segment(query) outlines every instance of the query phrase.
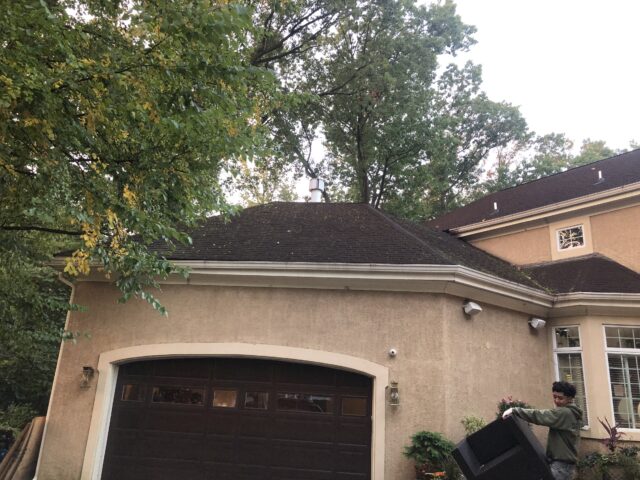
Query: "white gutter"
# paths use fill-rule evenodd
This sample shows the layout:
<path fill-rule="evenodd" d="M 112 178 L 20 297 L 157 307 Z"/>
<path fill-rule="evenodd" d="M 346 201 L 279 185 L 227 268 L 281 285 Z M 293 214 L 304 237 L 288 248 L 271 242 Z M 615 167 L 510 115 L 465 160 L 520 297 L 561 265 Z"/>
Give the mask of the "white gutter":
<path fill-rule="evenodd" d="M 633 198 L 640 195 L 640 181 L 630 184 L 604 191 L 579 197 L 532 209 L 500 217 L 458 227 L 448 230 L 453 234 L 460 237 L 466 237 L 470 235 L 482 233 L 499 228 L 504 224 L 528 222 L 542 219 L 548 217 L 548 213 L 552 212 L 554 216 L 570 212 L 578 209 L 582 210 L 605 202 L 602 201 L 607 199 L 607 203 Z"/>
<path fill-rule="evenodd" d="M 549 318 L 579 315 L 627 315 L 640 316 L 640 293 L 595 293 L 585 292 L 561 294 L 556 295 L 466 267 L 457 265 L 379 264 L 286 262 L 173 261 L 176 266 L 188 269 L 190 273 L 188 279 L 176 274 L 158 282 L 165 284 L 202 286 L 206 285 L 273 288 L 296 288 L 441 293 L 482 301 L 514 310 Z M 88 277 L 78 277 L 76 281 L 112 282 L 94 268 Z M 64 262 L 61 258 L 52 262 L 53 267 L 63 268 Z"/>

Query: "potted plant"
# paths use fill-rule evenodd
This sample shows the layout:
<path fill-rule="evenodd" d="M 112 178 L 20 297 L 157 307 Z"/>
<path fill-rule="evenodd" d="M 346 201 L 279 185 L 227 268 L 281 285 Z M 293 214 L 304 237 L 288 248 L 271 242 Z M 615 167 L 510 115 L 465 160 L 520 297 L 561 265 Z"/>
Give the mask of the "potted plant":
<path fill-rule="evenodd" d="M 437 478 L 452 480 L 459 478 L 460 474 L 458 467 L 450 454 L 456 446 L 441 434 L 436 432 L 422 431 L 415 433 L 411 438 L 411 445 L 405 447 L 404 455 L 414 461 L 417 480 Z"/>

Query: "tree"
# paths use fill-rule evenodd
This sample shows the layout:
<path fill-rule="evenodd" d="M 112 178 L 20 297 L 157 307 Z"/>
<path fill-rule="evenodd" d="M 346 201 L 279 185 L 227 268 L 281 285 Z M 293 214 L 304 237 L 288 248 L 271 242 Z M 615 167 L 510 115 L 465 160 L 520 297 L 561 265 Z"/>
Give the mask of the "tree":
<path fill-rule="evenodd" d="M 473 28 L 464 24 L 456 14 L 453 2 L 438 3 L 427 8 L 418 6 L 414 1 L 368 0 L 349 3 L 319 2 L 314 10 L 307 1 L 285 12 L 268 8 L 261 16 L 260 25 L 269 26 L 271 33 L 265 33 L 255 49 L 261 52 L 263 44 L 272 44 L 269 39 L 289 39 L 290 44 L 274 42 L 279 48 L 269 63 L 278 77 L 281 92 L 290 100 L 265 116 L 272 138 L 271 154 L 260 161 L 263 169 L 281 172 L 271 178 L 324 177 L 330 192 L 324 199 L 364 202 L 408 217 L 419 218 L 436 213 L 455 204 L 460 194 L 476 182 L 477 165 L 489 150 L 524 136 L 527 127 L 517 109 L 507 104 L 492 102 L 480 91 L 481 77 L 480 68 L 471 64 L 459 68 L 451 66 L 439 75 L 438 56 L 466 50 L 472 43 Z M 236 175 L 234 186 L 252 185 L 264 178 L 255 169 L 250 176 Z M 295 42 L 284 25 L 304 25 L 308 18 L 311 25 L 306 33 L 299 27 Z M 311 157 L 312 148 L 323 141 L 325 156 L 320 159 Z"/>
<path fill-rule="evenodd" d="M 144 288 L 155 284 L 154 277 L 174 271 L 172 264 L 147 252 L 146 245 L 155 240 L 188 241 L 182 229 L 207 213 L 228 209 L 220 190 L 219 174 L 227 159 L 251 156 L 259 144 L 262 112 L 269 110 L 273 90 L 272 75 L 265 69 L 252 66 L 252 51 L 247 48 L 252 29 L 251 10 L 236 4 L 196 0 L 146 2 L 142 0 L 104 2 L 99 0 L 9 1 L 0 17 L 3 34 L 0 62 L 0 232 L 5 240 L 29 233 L 68 237 L 75 248 L 64 270 L 71 276 L 89 273 L 91 262 L 98 261 L 106 274 L 114 274 L 125 299 L 135 294 L 162 308 Z"/>
<path fill-rule="evenodd" d="M 57 273 L 47 265 L 55 253 L 69 249 L 65 272 L 72 277 L 88 273 L 96 262 L 105 275 L 113 275 L 124 300 L 137 295 L 164 311 L 148 290 L 158 278 L 176 270 L 169 262 L 148 252 L 146 246 L 154 240 L 189 241 L 184 229 L 209 212 L 229 210 L 221 191 L 220 173 L 228 161 L 249 157 L 262 147 L 262 115 L 272 109 L 274 86 L 272 72 L 252 64 L 252 51 L 247 47 L 254 33 L 251 8 L 234 4 L 204 0 L 113 0 L 29 0 L 4 3 L 0 18 L 0 174 L 0 430 L 20 428 L 33 414 L 45 412 L 68 301 L 68 289 L 57 280 Z"/>
<path fill-rule="evenodd" d="M 398 189 L 391 194 L 387 208 L 403 216 L 417 220 L 434 217 L 460 205 L 480 181 L 481 170 L 479 166 L 491 151 L 526 141 L 529 135 L 526 123 L 517 108 L 503 102 L 492 102 L 481 89 L 481 68 L 468 62 L 462 69 L 451 64 L 437 82 L 432 102 L 429 108 L 431 123 L 424 140 L 424 149 L 415 163 L 411 164 L 398 183 Z"/>

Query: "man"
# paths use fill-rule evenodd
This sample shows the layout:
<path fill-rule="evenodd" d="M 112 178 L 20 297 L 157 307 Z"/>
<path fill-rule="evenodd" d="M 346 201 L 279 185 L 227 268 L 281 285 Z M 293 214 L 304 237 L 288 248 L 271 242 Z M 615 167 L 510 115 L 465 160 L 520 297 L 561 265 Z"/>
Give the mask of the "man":
<path fill-rule="evenodd" d="M 556 408 L 548 410 L 527 409 L 516 407 L 508 409 L 503 413 L 503 419 L 513 415 L 533 424 L 549 427 L 549 431 L 546 452 L 552 474 L 556 480 L 571 480 L 575 471 L 575 467 L 582 423 L 582 410 L 574 404 L 576 390 L 575 386 L 567 382 L 554 382 L 552 386 L 553 400 Z"/>

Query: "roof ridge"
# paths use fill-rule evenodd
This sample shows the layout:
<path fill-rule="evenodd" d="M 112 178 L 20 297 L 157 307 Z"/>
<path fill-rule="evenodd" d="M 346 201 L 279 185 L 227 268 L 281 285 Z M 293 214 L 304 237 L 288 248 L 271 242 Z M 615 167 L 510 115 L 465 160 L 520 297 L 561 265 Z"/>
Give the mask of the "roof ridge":
<path fill-rule="evenodd" d="M 640 150 L 639 148 L 627 151 L 618 153 L 612 156 L 590 162 L 585 164 L 574 166 L 565 170 L 531 180 L 496 191 L 478 199 L 479 200 L 486 198 L 499 193 L 527 185 L 543 180 L 567 173 L 578 169 L 594 165 L 594 164 L 614 159 L 623 155 L 629 154 Z"/>
<path fill-rule="evenodd" d="M 394 228 L 394 229 L 415 240 L 424 248 L 431 252 L 436 253 L 452 264 L 457 264 L 460 263 L 445 250 L 441 249 L 436 246 L 431 244 L 417 234 L 413 233 L 396 221 L 395 217 L 385 212 L 383 212 L 367 204 L 368 207 L 381 217 Z M 410 223 L 417 228 L 426 228 L 419 224 L 406 220 L 406 222 Z M 445 233 L 453 240 L 462 242 L 462 241 L 451 235 Z M 433 230 L 435 234 L 439 235 L 441 232 Z M 508 262 L 505 261 L 515 269 L 518 268 Z M 486 252 L 482 251 L 484 255 L 491 255 Z"/>

